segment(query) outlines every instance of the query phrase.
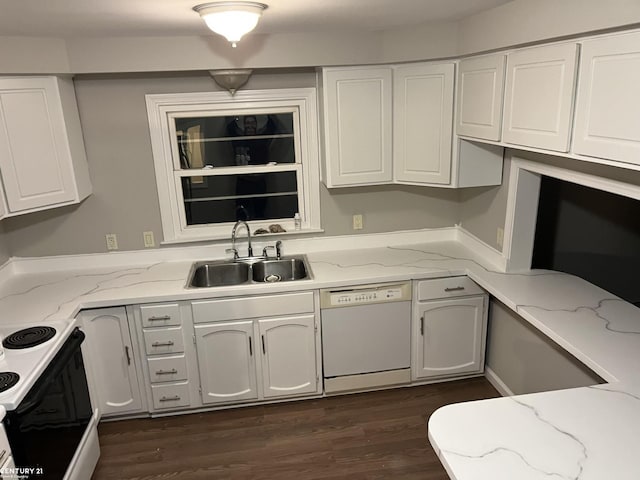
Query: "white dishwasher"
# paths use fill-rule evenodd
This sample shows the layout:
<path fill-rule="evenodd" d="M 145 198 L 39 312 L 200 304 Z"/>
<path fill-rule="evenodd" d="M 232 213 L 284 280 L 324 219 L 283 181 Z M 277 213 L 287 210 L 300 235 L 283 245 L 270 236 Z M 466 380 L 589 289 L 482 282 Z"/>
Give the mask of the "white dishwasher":
<path fill-rule="evenodd" d="M 346 288 L 321 290 L 322 349 L 325 393 L 333 393 L 371 389 L 377 387 L 409 383 L 411 379 L 410 371 L 411 351 L 411 282 L 366 285 Z"/>

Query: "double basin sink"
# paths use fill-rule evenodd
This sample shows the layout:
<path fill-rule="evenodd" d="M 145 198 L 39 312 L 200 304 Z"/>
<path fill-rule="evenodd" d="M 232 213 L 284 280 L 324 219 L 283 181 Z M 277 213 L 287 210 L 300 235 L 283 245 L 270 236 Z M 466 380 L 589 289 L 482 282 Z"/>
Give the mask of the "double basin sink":
<path fill-rule="evenodd" d="M 197 262 L 193 264 L 187 283 L 187 288 L 202 288 L 238 285 L 256 283 L 269 283 L 311 279 L 311 272 L 305 255 L 282 257 L 278 259 L 270 259 L 262 257 L 242 259 Z"/>

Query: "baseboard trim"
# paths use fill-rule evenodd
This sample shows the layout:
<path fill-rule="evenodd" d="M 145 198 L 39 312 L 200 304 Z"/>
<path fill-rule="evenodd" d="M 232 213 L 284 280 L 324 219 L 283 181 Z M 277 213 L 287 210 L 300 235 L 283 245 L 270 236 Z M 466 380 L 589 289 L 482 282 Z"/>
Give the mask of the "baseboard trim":
<path fill-rule="evenodd" d="M 485 377 L 498 392 L 503 396 L 511 396 L 515 395 L 514 393 L 504 382 L 492 369 L 485 365 Z"/>

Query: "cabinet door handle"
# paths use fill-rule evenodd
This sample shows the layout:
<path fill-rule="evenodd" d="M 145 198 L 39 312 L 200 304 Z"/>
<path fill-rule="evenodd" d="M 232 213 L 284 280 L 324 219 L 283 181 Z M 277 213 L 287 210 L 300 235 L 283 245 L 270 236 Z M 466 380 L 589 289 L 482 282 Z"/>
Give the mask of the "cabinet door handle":
<path fill-rule="evenodd" d="M 162 315 L 164 316 L 153 316 L 148 318 L 148 321 L 152 322 L 157 321 L 167 321 L 171 319 L 171 316 L 167 315 Z"/>
<path fill-rule="evenodd" d="M 131 365 L 131 359 L 129 351 L 129 347 L 127 346 L 125 346 L 125 353 L 128 365 Z"/>
<path fill-rule="evenodd" d="M 424 317 L 421 317 L 420 320 L 420 332 L 421 336 L 424 336 Z"/>
<path fill-rule="evenodd" d="M 165 370 L 160 370 L 156 371 L 156 375 L 165 375 L 176 374 L 178 373 L 177 369 L 170 369 L 172 370 L 163 371 Z"/>
<path fill-rule="evenodd" d="M 252 338 L 253 337 L 249 336 L 249 348 L 250 356 L 253 356 L 253 349 L 252 342 Z"/>
<path fill-rule="evenodd" d="M 456 286 L 458 287 L 448 287 L 443 290 L 446 292 L 460 291 L 465 290 L 465 287 L 461 286 Z"/>
<path fill-rule="evenodd" d="M 156 342 L 152 343 L 152 347 L 171 346 L 175 345 L 173 341 L 169 341 L 167 342 Z"/>
<path fill-rule="evenodd" d="M 262 348 L 263 354 L 266 354 L 265 339 L 263 334 L 261 337 L 262 344 Z"/>
<path fill-rule="evenodd" d="M 166 397 L 164 396 L 159 399 L 159 402 L 163 402 L 174 401 L 180 400 L 181 397 L 177 395 L 170 397 Z"/>

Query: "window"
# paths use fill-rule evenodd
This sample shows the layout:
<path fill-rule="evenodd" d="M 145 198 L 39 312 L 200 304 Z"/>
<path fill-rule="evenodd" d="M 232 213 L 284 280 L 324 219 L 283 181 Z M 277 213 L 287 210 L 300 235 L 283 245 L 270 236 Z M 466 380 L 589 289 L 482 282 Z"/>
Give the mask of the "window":
<path fill-rule="evenodd" d="M 294 230 L 293 216 L 299 212 L 303 230 L 320 230 L 316 92 L 314 88 L 237 92 L 233 98 L 227 92 L 188 94 L 146 95 L 147 106 L 165 243 L 189 241 L 229 237 L 232 225 L 238 220 L 248 221 L 253 231 L 278 223 L 289 232 Z"/>

